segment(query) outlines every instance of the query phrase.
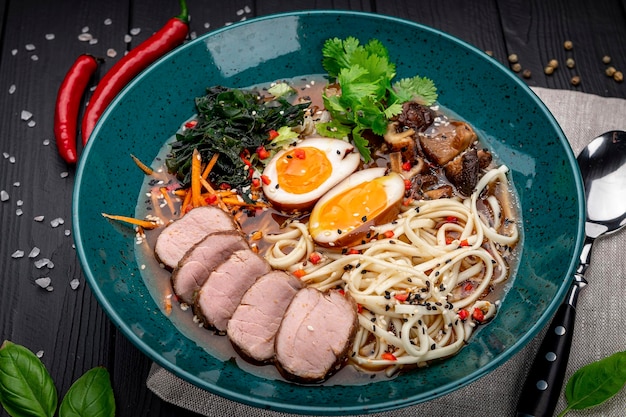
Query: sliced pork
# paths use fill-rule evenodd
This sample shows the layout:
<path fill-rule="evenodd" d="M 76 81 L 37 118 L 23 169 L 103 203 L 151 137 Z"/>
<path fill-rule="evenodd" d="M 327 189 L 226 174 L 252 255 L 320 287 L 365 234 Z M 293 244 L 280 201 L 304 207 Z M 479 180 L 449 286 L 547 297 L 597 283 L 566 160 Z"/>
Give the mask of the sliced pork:
<path fill-rule="evenodd" d="M 246 292 L 227 325 L 227 334 L 235 349 L 248 358 L 258 362 L 267 362 L 273 359 L 275 354 L 274 347 L 275 336 L 286 310 L 296 293 L 303 285 L 301 281 L 293 276 L 282 271 L 272 271 L 259 278 Z"/>
<path fill-rule="evenodd" d="M 248 244 L 243 236 L 239 231 L 229 231 L 210 233 L 189 249 L 174 269 L 171 278 L 173 290 L 181 302 L 191 304 L 195 294 L 205 282 L 216 267 L 223 263 L 235 251 L 249 248 Z"/>
<path fill-rule="evenodd" d="M 243 296 L 259 277 L 271 271 L 270 267 L 266 260 L 249 249 L 234 251 L 225 261 L 215 268 L 206 281 L 197 292 L 194 302 L 194 312 L 206 328 L 212 328 L 220 332 L 226 331 L 228 322 L 241 301 Z"/>
<path fill-rule="evenodd" d="M 171 270 L 175 268 L 179 262 L 190 248 L 210 233 L 219 231 L 236 230 L 238 229 L 231 215 L 214 206 L 198 207 L 190 211 L 181 218 L 166 226 L 157 238 L 155 246 L 155 254 L 158 260 Z"/>
<path fill-rule="evenodd" d="M 275 344 L 276 356 L 276 365 L 285 378 L 301 382 L 321 382 L 343 366 L 348 358 L 348 354 L 357 329 L 357 307 L 352 298 L 337 291 L 321 292 L 316 289 L 309 287 L 298 291 L 286 311 L 276 336 Z"/>

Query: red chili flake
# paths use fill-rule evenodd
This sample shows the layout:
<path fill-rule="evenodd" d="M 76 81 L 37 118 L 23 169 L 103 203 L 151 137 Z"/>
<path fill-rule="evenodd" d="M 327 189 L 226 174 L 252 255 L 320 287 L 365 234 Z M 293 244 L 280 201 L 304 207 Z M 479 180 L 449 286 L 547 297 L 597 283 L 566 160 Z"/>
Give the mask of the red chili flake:
<path fill-rule="evenodd" d="M 225 183 L 221 183 L 219 187 L 222 190 L 230 190 L 231 188 L 231 186 L 229 184 Z"/>
<path fill-rule="evenodd" d="M 481 322 L 485 319 L 483 311 L 478 308 L 474 308 L 472 315 L 472 318 L 477 321 Z"/>
<path fill-rule="evenodd" d="M 357 304 L 357 313 L 360 313 L 358 314 L 362 313 L 363 309 L 363 306 L 361 304 Z"/>
<path fill-rule="evenodd" d="M 460 246 L 461 246 L 465 247 L 470 246 L 468 241 L 466 240 L 468 239 L 465 239 L 460 242 Z"/>
<path fill-rule="evenodd" d="M 385 360 L 395 361 L 398 359 L 392 353 L 388 352 L 384 352 L 381 356 L 381 358 Z"/>
<path fill-rule="evenodd" d="M 295 148 L 294 151 L 294 156 L 299 159 L 304 159 L 306 158 L 306 154 L 304 149 L 299 148 Z"/>
<path fill-rule="evenodd" d="M 446 219 L 447 222 L 452 223 L 456 223 L 458 222 L 458 218 L 454 216 L 447 216 Z"/>
<path fill-rule="evenodd" d="M 388 230 L 383 233 L 384 237 L 389 239 L 393 237 L 394 236 L 394 232 L 392 230 Z"/>
<path fill-rule="evenodd" d="M 445 241 L 447 245 L 448 244 L 450 244 L 455 240 L 449 237 L 447 237 Z"/>
<path fill-rule="evenodd" d="M 474 288 L 473 287 L 472 283 L 468 282 L 464 287 L 464 290 L 466 291 L 470 291 Z"/>
<path fill-rule="evenodd" d="M 317 265 L 321 260 L 321 256 L 320 254 L 316 252 L 312 252 L 309 256 L 309 260 L 312 264 Z"/>
<path fill-rule="evenodd" d="M 345 296 L 345 290 L 343 289 L 339 289 L 338 292 L 343 296 Z"/>
<path fill-rule="evenodd" d="M 394 298 L 401 302 L 405 302 L 408 298 L 409 297 L 409 293 L 400 293 L 394 295 Z"/>
<path fill-rule="evenodd" d="M 459 310 L 458 315 L 461 320 L 466 320 L 469 315 L 469 312 L 465 309 L 461 309 L 463 310 Z"/>
<path fill-rule="evenodd" d="M 217 201 L 217 195 L 213 194 L 210 195 L 205 198 L 205 200 L 206 202 L 211 205 L 215 204 Z"/>
<path fill-rule="evenodd" d="M 293 274 L 295 277 L 300 278 L 304 277 L 306 274 L 306 272 L 302 269 L 298 269 L 294 271 Z"/>
<path fill-rule="evenodd" d="M 252 181 L 252 185 L 255 187 L 259 187 L 261 183 L 260 179 L 258 178 L 253 178 Z"/>
<path fill-rule="evenodd" d="M 264 146 L 259 146 L 256 150 L 258 156 L 260 160 L 262 160 L 267 159 L 270 155 L 270 154 L 266 149 Z"/>
<path fill-rule="evenodd" d="M 360 251 L 354 248 L 350 248 L 347 252 L 347 254 L 351 255 L 356 254 L 360 254 Z"/>
<path fill-rule="evenodd" d="M 261 180 L 265 186 L 271 184 L 271 180 L 268 176 L 264 175 L 261 175 Z"/>
<path fill-rule="evenodd" d="M 198 122 L 197 120 L 192 120 L 187 122 L 183 125 L 187 128 L 192 128 L 196 126 Z"/>
<path fill-rule="evenodd" d="M 402 204 L 405 206 L 409 206 L 412 202 L 414 199 L 412 198 L 408 198 L 404 200 Z"/>
<path fill-rule="evenodd" d="M 279 132 L 276 132 L 278 131 L 272 129 L 272 130 L 269 131 L 269 139 L 270 141 L 274 139 L 279 136 Z"/>
<path fill-rule="evenodd" d="M 405 186 L 405 190 L 410 190 L 411 188 L 411 183 L 410 179 L 405 179 L 404 182 Z"/>
<path fill-rule="evenodd" d="M 407 161 L 402 164 L 402 168 L 404 171 L 408 171 L 410 170 L 412 166 L 411 162 Z"/>

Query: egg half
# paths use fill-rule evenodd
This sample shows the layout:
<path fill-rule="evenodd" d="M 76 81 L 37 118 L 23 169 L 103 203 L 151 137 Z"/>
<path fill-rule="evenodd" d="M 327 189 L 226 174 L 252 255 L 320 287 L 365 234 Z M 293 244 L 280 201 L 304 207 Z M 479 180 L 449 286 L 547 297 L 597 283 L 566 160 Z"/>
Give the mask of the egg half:
<path fill-rule="evenodd" d="M 372 227 L 390 222 L 397 217 L 405 191 L 404 179 L 398 173 L 391 173 L 385 176 L 385 168 L 371 168 L 359 171 L 351 175 L 323 196 L 316 204 L 311 213 L 309 221 L 309 231 L 314 241 L 321 246 L 332 247 L 342 247 L 360 244 Z"/>
<path fill-rule="evenodd" d="M 354 146 L 343 140 L 319 137 L 303 140 L 293 147 L 279 151 L 268 163 L 263 172 L 263 190 L 266 197 L 274 207 L 285 211 L 306 210 L 311 208 L 320 197 L 356 170 L 360 162 L 360 154 L 354 150 Z"/>

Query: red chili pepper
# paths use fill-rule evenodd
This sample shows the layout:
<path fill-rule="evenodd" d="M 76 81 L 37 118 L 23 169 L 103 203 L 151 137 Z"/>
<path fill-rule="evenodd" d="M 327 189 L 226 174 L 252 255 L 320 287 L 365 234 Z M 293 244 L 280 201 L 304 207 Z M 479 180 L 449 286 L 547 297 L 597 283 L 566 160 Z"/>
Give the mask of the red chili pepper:
<path fill-rule="evenodd" d="M 459 310 L 458 314 L 460 319 L 463 320 L 467 319 L 468 315 L 469 317 L 469 312 L 467 310 L 463 309 L 461 310 Z"/>
<path fill-rule="evenodd" d="M 320 254 L 316 252 L 312 252 L 309 256 L 309 260 L 312 264 L 317 265 L 321 260 L 321 256 Z"/>
<path fill-rule="evenodd" d="M 401 302 L 405 302 L 408 298 L 409 297 L 409 293 L 399 293 L 394 295 L 394 298 Z"/>
<path fill-rule="evenodd" d="M 64 160 L 69 163 L 77 163 L 77 158 L 76 138 L 77 132 L 77 122 L 80 104 L 80 100 L 84 93 L 90 80 L 97 69 L 98 62 L 92 55 L 84 54 L 78 57 L 67 73 L 58 91 L 55 108 L 54 121 L 54 132 L 59 153 Z"/>
<path fill-rule="evenodd" d="M 210 204 L 211 205 L 215 204 L 217 201 L 217 195 L 213 194 L 211 194 L 205 198 L 206 203 Z"/>
<path fill-rule="evenodd" d="M 302 269 L 298 269 L 294 271 L 293 274 L 296 278 L 301 278 L 305 276 L 306 274 L 306 272 Z"/>
<path fill-rule="evenodd" d="M 299 148 L 295 148 L 294 151 L 294 156 L 299 159 L 306 159 L 306 154 L 304 149 Z"/>
<path fill-rule="evenodd" d="M 259 187 L 261 183 L 259 179 L 257 178 L 253 178 L 252 181 L 252 186 L 256 188 L 258 188 Z"/>
<path fill-rule="evenodd" d="M 385 231 L 383 234 L 384 237 L 389 239 L 392 238 L 393 238 L 394 234 L 395 233 L 391 230 L 387 230 L 389 231 Z"/>
<path fill-rule="evenodd" d="M 456 223 L 458 222 L 458 218 L 454 216 L 447 216 L 446 219 L 446 221 L 452 223 Z"/>
<path fill-rule="evenodd" d="M 412 185 L 410 179 L 405 179 L 404 182 L 405 186 L 405 190 L 410 190 Z"/>
<path fill-rule="evenodd" d="M 185 0 L 180 0 L 181 14 L 170 19 L 162 28 L 123 57 L 110 69 L 100 81 L 88 105 L 82 120 L 82 142 L 86 143 L 102 113 L 115 97 L 133 78 L 163 55 L 183 43 L 188 34 L 188 12 Z"/>
<path fill-rule="evenodd" d="M 278 131 L 272 129 L 272 130 L 269 131 L 269 139 L 270 141 L 274 139 L 279 136 L 279 132 L 276 132 Z"/>
<path fill-rule="evenodd" d="M 347 252 L 348 255 L 360 254 L 360 251 L 356 249 L 352 248 L 350 248 Z"/>
<path fill-rule="evenodd" d="M 187 122 L 183 125 L 187 128 L 192 128 L 196 126 L 198 122 L 197 120 L 192 120 Z"/>
<path fill-rule="evenodd" d="M 388 352 L 384 352 L 383 354 L 382 352 L 381 358 L 385 360 L 395 361 L 398 359 L 392 353 Z"/>
<path fill-rule="evenodd" d="M 268 185 L 271 184 L 271 179 L 266 175 L 261 175 L 261 180 L 264 185 Z"/>
<path fill-rule="evenodd" d="M 260 160 L 262 160 L 267 159 L 270 155 L 270 154 L 266 149 L 264 146 L 259 146 L 256 150 L 258 156 Z"/>
<path fill-rule="evenodd" d="M 484 314 L 479 308 L 474 308 L 472 315 L 472 318 L 477 321 L 481 322 L 485 319 Z"/>
<path fill-rule="evenodd" d="M 460 242 L 460 246 L 465 247 L 470 246 L 470 245 L 467 239 L 465 239 Z"/>
<path fill-rule="evenodd" d="M 410 170 L 412 166 L 411 162 L 407 161 L 402 164 L 402 169 L 405 171 L 410 171 Z"/>

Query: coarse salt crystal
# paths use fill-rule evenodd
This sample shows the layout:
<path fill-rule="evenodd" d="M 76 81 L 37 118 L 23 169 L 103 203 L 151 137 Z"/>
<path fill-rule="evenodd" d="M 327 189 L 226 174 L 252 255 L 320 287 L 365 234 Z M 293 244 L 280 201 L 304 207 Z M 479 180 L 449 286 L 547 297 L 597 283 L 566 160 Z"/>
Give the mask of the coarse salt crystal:
<path fill-rule="evenodd" d="M 50 140 L 49 139 L 45 139 L 42 143 L 44 146 L 48 146 L 50 144 Z"/>
<path fill-rule="evenodd" d="M 139 28 L 133 28 L 130 30 L 130 34 L 134 36 L 138 35 L 141 31 L 141 29 Z"/>
<path fill-rule="evenodd" d="M 309 331 L 314 331 L 314 327 L 310 325 L 308 325 L 307 328 Z"/>
<path fill-rule="evenodd" d="M 42 288 L 46 288 L 50 286 L 51 282 L 51 281 L 50 277 L 43 277 L 35 279 L 35 283 Z"/>
<path fill-rule="evenodd" d="M 76 279 L 71 280 L 69 284 L 72 290 L 76 290 L 78 288 L 80 284 L 79 280 L 75 278 Z"/>
<path fill-rule="evenodd" d="M 53 287 L 52 286 L 48 286 L 47 288 L 46 286 L 46 290 L 49 292 L 52 292 L 53 291 Z"/>
<path fill-rule="evenodd" d="M 81 30 L 82 33 L 86 33 L 89 32 L 89 28 L 88 26 L 84 26 Z"/>
<path fill-rule="evenodd" d="M 15 156 L 10 156 L 9 158 L 9 162 L 13 164 L 17 161 L 16 160 Z"/>
<path fill-rule="evenodd" d="M 87 33 L 82 33 L 78 35 L 78 40 L 85 42 L 87 42 L 94 38 L 93 37 L 91 34 Z"/>
<path fill-rule="evenodd" d="M 37 123 L 33 120 L 29 120 L 31 121 L 28 121 L 27 126 L 31 128 L 35 126 L 36 124 Z"/>
<path fill-rule="evenodd" d="M 16 90 L 16 86 L 17 85 L 13 84 L 9 87 L 8 93 L 10 94 L 14 94 Z"/>
<path fill-rule="evenodd" d="M 13 185 L 14 187 L 18 187 L 22 184 L 19 182 L 14 182 Z"/>
<path fill-rule="evenodd" d="M 22 110 L 21 113 L 20 118 L 21 116 L 21 120 L 26 121 L 30 120 L 31 119 L 33 115 L 30 111 L 24 110 Z"/>
<path fill-rule="evenodd" d="M 45 35 L 45 39 L 48 40 L 54 40 L 55 38 L 55 34 L 53 33 L 49 33 Z"/>
<path fill-rule="evenodd" d="M 23 204 L 23 200 L 18 200 L 16 203 L 17 206 L 22 206 Z"/>
<path fill-rule="evenodd" d="M 104 25 L 108 25 L 107 26 L 112 24 L 112 19 L 110 18 L 106 18 L 104 21 Z"/>
<path fill-rule="evenodd" d="M 40 253 L 40 249 L 37 247 L 33 247 L 28 256 L 29 258 L 33 258 L 37 257 Z"/>
<path fill-rule="evenodd" d="M 50 221 L 50 225 L 54 228 L 58 227 L 60 225 L 64 224 L 64 222 L 63 218 L 59 217 Z"/>
<path fill-rule="evenodd" d="M 94 45 L 98 43 L 98 39 L 97 38 L 93 38 L 88 41 L 88 42 L 90 45 Z"/>
<path fill-rule="evenodd" d="M 114 48 L 109 48 L 106 53 L 108 57 L 110 57 L 112 58 L 116 56 L 117 54 L 117 53 Z"/>
<path fill-rule="evenodd" d="M 41 222 L 43 221 L 45 217 L 42 215 L 38 216 L 37 216 L 32 219 L 37 222 Z"/>
<path fill-rule="evenodd" d="M 24 251 L 20 250 L 16 250 L 11 256 L 15 259 L 22 258 L 24 255 Z"/>
<path fill-rule="evenodd" d="M 32 55 L 31 58 L 32 61 L 38 61 L 39 59 L 38 55 Z"/>
<path fill-rule="evenodd" d="M 6 152 L 3 152 L 3 156 L 5 159 L 9 158 L 10 155 Z"/>
<path fill-rule="evenodd" d="M 124 37 L 124 42 L 126 43 L 130 43 L 132 40 L 132 36 L 128 34 L 127 33 Z"/>
<path fill-rule="evenodd" d="M 251 14 L 251 8 L 247 5 L 244 7 L 244 11 L 249 14 L 250 12 Z"/>
<path fill-rule="evenodd" d="M 39 358 L 41 359 L 44 355 L 44 351 L 43 350 L 39 350 L 35 355 Z"/>
<path fill-rule="evenodd" d="M 240 16 L 244 14 L 245 13 L 243 9 L 240 9 L 236 11 L 237 16 Z"/>
<path fill-rule="evenodd" d="M 61 178 L 65 178 L 68 177 L 69 173 L 65 171 L 63 172 L 61 172 L 60 175 Z"/>
<path fill-rule="evenodd" d="M 203 25 L 205 29 L 208 29 L 210 27 L 210 23 L 209 22 L 205 22 L 204 25 Z"/>
<path fill-rule="evenodd" d="M 46 266 L 47 266 L 50 268 L 51 263 L 53 268 L 54 264 L 47 258 L 42 258 L 38 260 L 37 259 L 34 263 L 34 266 L 38 269 L 40 269 Z"/>
<path fill-rule="evenodd" d="M 36 49 L 35 45 L 33 44 L 27 44 L 26 43 L 25 48 L 28 51 L 32 51 Z"/>
<path fill-rule="evenodd" d="M 71 231 L 68 229 L 67 228 L 64 232 L 65 237 L 66 236 L 70 236 L 71 235 Z"/>
<path fill-rule="evenodd" d="M 0 193 L 0 201 L 4 202 L 9 200 L 10 197 L 7 191 L 3 190 L 1 190 Z"/>
<path fill-rule="evenodd" d="M 11 52 L 11 53 L 14 57 L 18 52 L 18 49 L 12 49 Z"/>

